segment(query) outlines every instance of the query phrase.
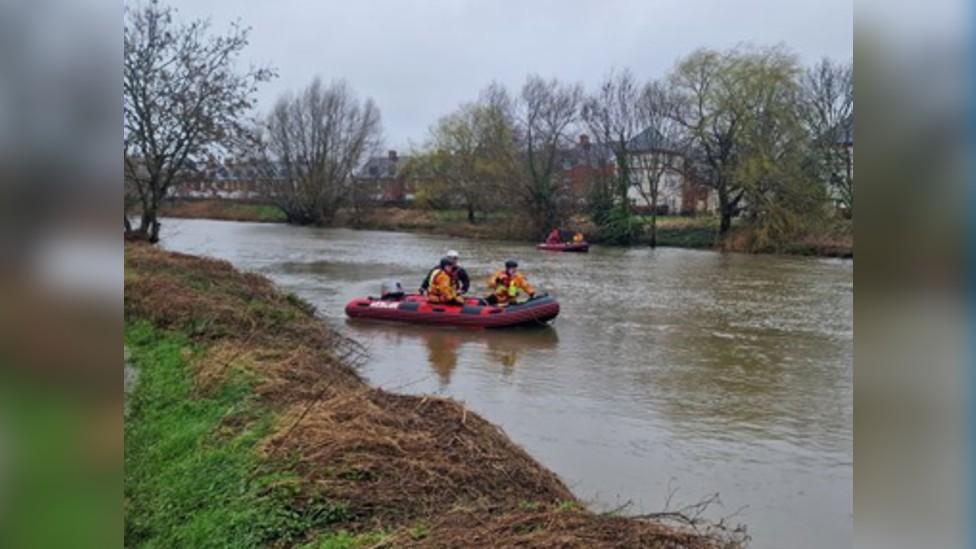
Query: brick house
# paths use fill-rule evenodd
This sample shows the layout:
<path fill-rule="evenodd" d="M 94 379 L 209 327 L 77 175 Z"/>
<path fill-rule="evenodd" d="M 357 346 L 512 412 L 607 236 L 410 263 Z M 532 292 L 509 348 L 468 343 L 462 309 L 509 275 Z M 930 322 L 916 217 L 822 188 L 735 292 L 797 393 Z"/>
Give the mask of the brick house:
<path fill-rule="evenodd" d="M 395 150 L 391 150 L 384 156 L 378 156 L 370 157 L 358 171 L 354 177 L 357 196 L 372 201 L 388 204 L 405 204 L 413 201 L 417 190 L 415 181 L 406 177 L 403 169 L 410 158 L 405 156 L 399 156 Z"/>
<path fill-rule="evenodd" d="M 612 178 L 615 172 L 615 167 L 612 150 L 608 145 L 597 143 L 591 143 L 588 135 L 582 133 L 573 146 L 561 152 L 561 166 L 563 183 L 566 189 L 577 203 L 587 202 L 591 194 L 594 181 Z"/>
<path fill-rule="evenodd" d="M 188 178 L 174 185 L 171 191 L 171 197 L 186 199 L 202 199 L 209 198 L 239 200 L 256 200 L 261 198 L 259 175 L 257 169 L 249 163 L 239 163 L 226 159 L 221 161 L 211 156 L 204 165 L 198 166 L 189 160 Z"/>

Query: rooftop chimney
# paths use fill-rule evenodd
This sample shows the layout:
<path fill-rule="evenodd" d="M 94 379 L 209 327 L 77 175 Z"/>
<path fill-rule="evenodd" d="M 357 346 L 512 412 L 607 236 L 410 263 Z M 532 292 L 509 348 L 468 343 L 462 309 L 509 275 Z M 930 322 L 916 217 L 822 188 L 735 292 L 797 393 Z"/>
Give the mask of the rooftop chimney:
<path fill-rule="evenodd" d="M 590 144 L 589 137 L 587 134 L 580 134 L 579 137 L 579 145 L 585 148 L 588 148 Z"/>
<path fill-rule="evenodd" d="M 396 150 L 389 150 L 388 153 L 388 157 L 390 161 L 396 162 L 398 159 Z"/>

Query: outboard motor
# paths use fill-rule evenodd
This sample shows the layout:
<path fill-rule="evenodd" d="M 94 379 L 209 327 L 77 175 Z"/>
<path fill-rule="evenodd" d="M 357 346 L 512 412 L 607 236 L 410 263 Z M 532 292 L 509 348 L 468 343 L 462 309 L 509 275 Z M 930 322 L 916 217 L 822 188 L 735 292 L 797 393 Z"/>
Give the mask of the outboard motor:
<path fill-rule="evenodd" d="M 404 298 L 405 292 L 399 280 L 390 280 L 384 282 L 381 286 L 381 300 L 398 300 Z"/>

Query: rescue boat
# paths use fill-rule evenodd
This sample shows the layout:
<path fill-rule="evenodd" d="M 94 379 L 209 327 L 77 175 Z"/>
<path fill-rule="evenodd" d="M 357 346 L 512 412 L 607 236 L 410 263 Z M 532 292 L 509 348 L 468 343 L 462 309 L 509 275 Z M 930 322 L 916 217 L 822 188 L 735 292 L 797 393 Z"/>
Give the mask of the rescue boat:
<path fill-rule="evenodd" d="M 345 310 L 348 317 L 396 321 L 424 324 L 444 325 L 481 328 L 499 328 L 524 325 L 536 325 L 551 321 L 558 315 L 560 308 L 558 301 L 547 294 L 538 295 L 528 301 L 501 307 L 487 304 L 482 300 L 470 298 L 465 300 L 465 305 L 453 305 L 430 303 L 425 296 L 410 294 L 397 299 L 384 299 L 368 297 L 354 299 L 347 304 Z"/>
<path fill-rule="evenodd" d="M 581 242 L 558 243 L 540 243 L 536 245 L 537 249 L 550 251 L 573 252 L 588 252 L 589 244 L 585 241 L 579 241 Z"/>

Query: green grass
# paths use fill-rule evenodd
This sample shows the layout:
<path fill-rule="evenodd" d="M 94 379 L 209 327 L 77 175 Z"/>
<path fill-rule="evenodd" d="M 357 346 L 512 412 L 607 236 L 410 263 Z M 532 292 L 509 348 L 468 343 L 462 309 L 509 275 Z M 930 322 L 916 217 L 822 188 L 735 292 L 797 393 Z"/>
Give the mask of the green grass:
<path fill-rule="evenodd" d="M 560 512 L 564 512 L 579 511 L 583 510 L 582 506 L 579 502 L 573 501 L 563 501 L 557 506 L 556 510 Z"/>
<path fill-rule="evenodd" d="M 697 248 L 710 248 L 714 246 L 716 242 L 717 233 L 716 229 L 696 227 L 670 228 L 665 228 L 657 229 L 657 246 L 663 246 Z"/>
<path fill-rule="evenodd" d="M 69 382 L 55 383 L 30 369 L 16 367 L 0 358 L 0 421 L 2 464 L 0 468 L 0 499 L 3 503 L 0 515 L 0 547 L 57 547 L 90 548 L 118 547 L 123 539 L 118 528 L 119 472 L 115 442 L 118 436 L 111 423 L 106 424 L 104 393 L 92 390 L 92 386 Z"/>
<path fill-rule="evenodd" d="M 697 248 L 712 248 L 715 244 L 720 220 L 714 216 L 694 216 L 664 215 L 657 217 L 657 246 L 663 246 Z M 640 216 L 645 224 L 645 242 L 649 232 L 650 216 Z"/>
<path fill-rule="evenodd" d="M 468 219 L 467 209 L 440 209 L 431 211 L 435 220 L 439 222 L 460 222 L 467 223 Z M 484 222 L 488 222 L 496 220 L 505 219 L 507 214 L 504 212 L 476 212 L 475 216 L 478 223 Z"/>
<path fill-rule="evenodd" d="M 424 523 L 420 523 L 409 529 L 408 533 L 413 540 L 417 541 L 425 539 L 430 535 L 430 529 L 428 525 Z"/>
<path fill-rule="evenodd" d="M 706 215 L 694 216 L 672 215 L 659 215 L 657 218 L 657 224 L 658 228 L 683 229 L 705 229 L 705 228 L 717 230 L 719 226 L 719 218 L 716 216 Z M 647 224 L 650 224 L 651 216 L 646 215 L 644 216 L 637 216 Z"/>
<path fill-rule="evenodd" d="M 541 502 L 531 501 L 520 501 L 519 504 L 519 509 L 529 511 L 535 511 L 539 510 L 542 506 Z"/>
<path fill-rule="evenodd" d="M 276 206 L 264 204 L 256 204 L 238 203 L 228 206 L 228 213 L 231 215 L 263 222 L 282 222 L 286 221 L 286 217 L 283 211 Z"/>
<path fill-rule="evenodd" d="M 346 518 L 344 506 L 309 493 L 301 479 L 282 465 L 264 461 L 256 454 L 256 445 L 269 431 L 273 417 L 253 397 L 250 380 L 240 374 L 209 394 L 199 395 L 193 389 L 189 360 L 198 350 L 182 335 L 160 332 L 145 322 L 126 325 L 125 339 L 139 374 L 137 386 L 130 397 L 130 412 L 125 425 L 125 547 L 260 547 L 273 543 L 298 544 L 318 532 L 328 532 L 328 526 Z M 225 435 L 217 429 L 230 418 L 243 419 L 244 427 Z"/>

